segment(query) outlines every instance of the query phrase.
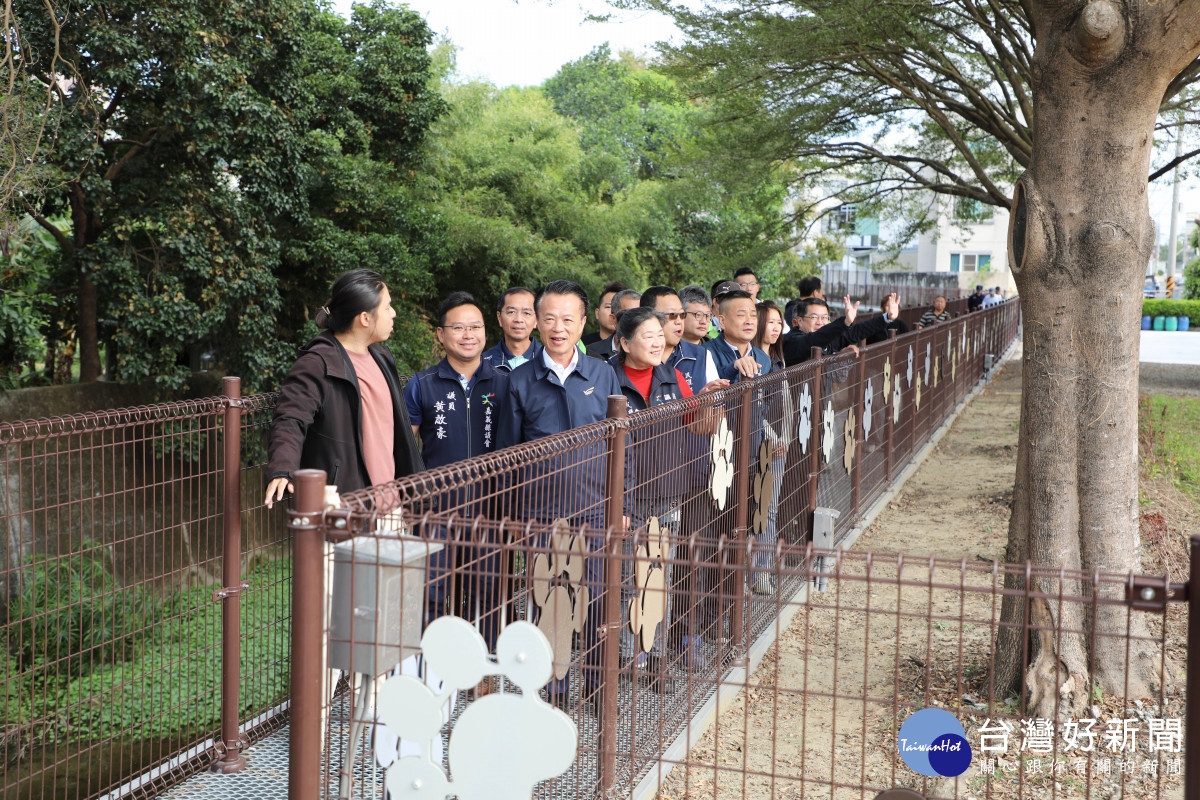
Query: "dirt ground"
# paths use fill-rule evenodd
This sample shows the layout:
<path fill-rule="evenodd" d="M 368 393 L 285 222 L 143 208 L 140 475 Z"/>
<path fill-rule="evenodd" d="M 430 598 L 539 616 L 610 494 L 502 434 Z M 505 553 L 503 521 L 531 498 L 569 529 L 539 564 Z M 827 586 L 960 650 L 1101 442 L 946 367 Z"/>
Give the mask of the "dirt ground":
<path fill-rule="evenodd" d="M 1003 559 L 1015 465 L 1020 393 L 1020 362 L 1010 362 L 959 417 L 928 458 L 833 571 L 825 592 L 810 592 L 738 697 L 718 709 L 719 725 L 711 726 L 662 785 L 659 800 L 706 798 L 872 799 L 892 786 L 913 788 L 931 798 L 1182 798 L 1180 777 L 1170 773 L 1183 762 L 1179 754 L 1148 752 L 1147 720 L 1183 716 L 1178 684 L 1156 699 L 1095 696 L 1090 714 L 1099 720 L 1131 718 L 1140 729 L 1140 750 L 1113 754 L 1102 747 L 1104 722 L 1097 722 L 1097 746 L 1090 759 L 1080 752 L 1038 752 L 1035 736 L 1024 751 L 1019 720 L 1007 750 L 993 763 L 995 774 L 984 774 L 979 752 L 966 772 L 956 779 L 922 778 L 897 758 L 897 729 L 914 710 L 941 706 L 960 719 L 972 748 L 980 744 L 979 727 L 992 716 L 1019 719 L 1015 700 L 990 691 L 988 664 L 1000 610 L 992 559 Z M 1145 573 L 1178 568 L 1185 537 L 1200 517 L 1196 503 L 1170 487 L 1143 483 L 1144 504 L 1158 514 L 1146 536 Z M 1152 634 L 1166 638 L 1168 655 L 1181 664 L 1186 618 L 1181 607 L 1151 621 Z"/>

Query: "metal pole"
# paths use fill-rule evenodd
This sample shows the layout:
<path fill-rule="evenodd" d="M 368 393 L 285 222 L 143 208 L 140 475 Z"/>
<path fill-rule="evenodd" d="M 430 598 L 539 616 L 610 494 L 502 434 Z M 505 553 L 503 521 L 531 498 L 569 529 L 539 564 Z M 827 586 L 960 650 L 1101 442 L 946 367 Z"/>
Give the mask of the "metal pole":
<path fill-rule="evenodd" d="M 1173 172 L 1173 185 L 1171 213 L 1169 228 L 1169 237 L 1166 270 L 1166 276 L 1169 280 L 1174 278 L 1176 274 L 1176 269 L 1180 181 L 1179 176 L 1179 166 L 1176 165 Z M 1176 135 L 1176 142 L 1175 157 L 1180 158 L 1182 154 L 1182 127 Z M 1165 294 L 1166 299 L 1171 299 L 1170 294 Z"/>
<path fill-rule="evenodd" d="M 865 452 L 865 438 L 863 426 L 863 413 L 865 408 L 866 390 L 866 355 L 860 352 L 858 356 L 858 401 L 854 410 L 856 426 L 854 435 L 855 443 L 855 457 L 852 463 L 852 516 L 856 522 L 859 517 L 861 490 L 861 465 L 863 456 Z"/>
<path fill-rule="evenodd" d="M 1185 794 L 1187 800 L 1200 800 L 1200 764 L 1197 760 L 1197 755 L 1200 751 L 1200 533 L 1190 538 L 1191 569 L 1188 590 L 1189 612 L 1187 673 L 1186 682 L 1187 699 L 1186 724 Z"/>
<path fill-rule="evenodd" d="M 734 523 L 732 549 L 733 564 L 722 582 L 733 593 L 733 611 L 730 634 L 733 648 L 743 649 L 745 628 L 744 624 L 746 577 L 745 563 L 748 538 L 748 508 L 750 500 L 750 468 L 752 404 L 753 388 L 745 388 L 741 394 L 737 426 L 735 453 L 735 472 Z"/>
<path fill-rule="evenodd" d="M 322 649 L 323 625 L 323 605 L 325 601 L 323 531 L 322 518 L 326 474 L 320 470 L 300 470 L 293 475 L 296 492 L 293 508 L 289 512 L 293 560 L 290 728 L 288 800 L 313 800 L 320 796 L 321 777 L 322 705 L 322 676 L 325 668 Z"/>
<path fill-rule="evenodd" d="M 813 404 L 810 418 L 812 422 L 810 434 L 809 459 L 808 507 L 807 514 L 813 514 L 817 506 L 817 482 L 820 469 L 820 435 L 822 412 L 821 408 L 822 396 L 822 352 L 821 348 L 813 347 L 810 352 L 810 359 L 818 362 L 813 374 Z"/>
<path fill-rule="evenodd" d="M 603 678 L 600 689 L 600 787 L 606 795 L 615 784 L 616 772 L 619 660 L 619 641 L 621 622 L 621 560 L 624 537 L 624 494 L 627 423 L 627 403 L 624 395 L 610 395 L 608 399 L 607 418 L 616 422 L 609 434 L 609 452 L 606 480 L 607 491 L 606 518 L 607 532 L 604 554 L 604 585 Z"/>
<path fill-rule="evenodd" d="M 241 492 L 240 477 L 241 386 L 239 377 L 223 377 L 225 404 L 223 424 L 223 509 L 222 589 L 215 592 L 214 600 L 222 602 L 222 665 L 220 758 L 209 767 L 212 772 L 230 774 L 243 771 L 248 764 L 242 755 L 239 724 L 240 654 L 240 594 L 246 586 L 241 582 L 240 567 L 241 540 L 240 535 Z"/>
<path fill-rule="evenodd" d="M 892 478 L 893 456 L 894 412 L 891 408 L 894 401 L 894 390 L 888 392 L 888 396 L 884 397 L 882 405 L 884 411 L 886 430 L 885 467 L 886 483 L 890 484 Z M 892 329 L 887 332 L 890 349 L 890 362 L 892 366 L 892 381 L 898 380 L 898 374 L 896 370 L 896 330 Z M 892 387 L 885 387 L 886 392 Z"/>

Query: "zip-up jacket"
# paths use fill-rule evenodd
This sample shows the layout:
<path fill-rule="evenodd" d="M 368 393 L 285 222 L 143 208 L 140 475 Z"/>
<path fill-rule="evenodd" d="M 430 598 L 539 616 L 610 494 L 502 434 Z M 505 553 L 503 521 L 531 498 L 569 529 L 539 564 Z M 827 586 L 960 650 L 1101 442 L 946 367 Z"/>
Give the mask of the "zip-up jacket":
<path fill-rule="evenodd" d="M 685 437 L 691 435 L 684 426 L 684 418 L 676 416 L 648 423 L 638 420 L 631 420 L 630 449 L 633 455 L 632 462 L 634 491 L 643 499 L 679 496 L 689 487 L 687 478 L 690 465 L 685 463 Z M 627 413 L 632 416 L 649 408 L 682 399 L 681 382 L 682 375 L 674 368 L 663 364 L 656 365 L 651 374 L 649 397 L 643 397 L 628 376 L 623 365 L 618 361 L 614 366 L 619 385 L 627 403 Z"/>
<path fill-rule="evenodd" d="M 468 392 L 464 390 L 455 371 L 445 358 L 437 364 L 414 375 L 405 389 L 405 398 L 411 419 L 419 428 L 424 461 L 429 468 L 438 467 L 495 450 L 496 427 L 503 412 L 502 403 L 507 399 L 508 375 L 484 361 L 480 363 Z"/>
<path fill-rule="evenodd" d="M 487 350 L 482 355 L 482 360 L 492 366 L 495 370 L 506 373 L 511 372 L 513 368 L 509 362 L 516 357 L 507 346 L 502 335 L 498 344 Z M 543 347 L 537 340 L 531 338 L 529 347 L 523 356 L 530 361 L 540 357 Z"/>
<path fill-rule="evenodd" d="M 612 367 L 608 363 L 580 354 L 576 368 L 562 385 L 540 357 L 522 365 L 509 374 L 508 401 L 500 415 L 496 448 L 503 449 L 606 419 L 608 396 L 623 394 Z M 563 450 L 561 454 L 525 468 L 513 477 L 526 513 L 544 523 L 562 517 L 574 522 L 600 527 L 604 521 L 605 473 L 604 465 L 605 441 L 599 440 Z"/>
<path fill-rule="evenodd" d="M 292 478 L 294 472 L 302 468 L 325 470 L 329 483 L 337 486 L 340 494 L 367 487 L 370 483 L 363 455 L 361 415 L 361 396 L 355 371 L 344 348 L 331 332 L 325 331 L 299 349 L 299 356 L 281 385 L 279 399 L 273 416 L 268 445 L 268 480 L 280 477 Z M 425 469 L 402 397 L 397 369 L 392 353 L 383 344 L 372 344 L 368 349 L 384 375 L 391 393 L 395 432 L 394 451 L 397 478 Z"/>

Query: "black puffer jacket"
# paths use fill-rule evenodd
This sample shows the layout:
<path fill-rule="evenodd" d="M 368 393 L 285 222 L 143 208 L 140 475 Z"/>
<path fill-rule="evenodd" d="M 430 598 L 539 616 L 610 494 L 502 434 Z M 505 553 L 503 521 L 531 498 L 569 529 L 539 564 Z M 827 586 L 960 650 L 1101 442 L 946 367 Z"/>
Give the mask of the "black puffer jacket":
<path fill-rule="evenodd" d="M 345 349 L 331 332 L 326 331 L 301 348 L 299 357 L 284 380 L 272 422 L 268 447 L 268 479 L 291 476 L 298 469 L 325 469 L 328 482 L 337 486 L 340 494 L 363 488 L 370 483 L 363 456 L 360 392 L 356 375 Z M 424 466 L 402 395 L 398 373 L 393 356 L 384 345 L 374 344 L 368 349 L 379 365 L 391 391 L 395 430 L 394 452 L 397 478 L 423 470 Z"/>

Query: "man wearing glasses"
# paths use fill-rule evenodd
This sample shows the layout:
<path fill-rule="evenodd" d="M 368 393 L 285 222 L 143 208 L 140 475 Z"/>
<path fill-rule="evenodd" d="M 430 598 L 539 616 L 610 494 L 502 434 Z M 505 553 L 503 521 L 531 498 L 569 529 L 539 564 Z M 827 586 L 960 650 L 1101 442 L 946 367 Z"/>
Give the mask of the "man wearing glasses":
<path fill-rule="evenodd" d="M 500 298 L 497 309 L 497 318 L 502 331 L 500 343 L 483 353 L 482 359 L 500 372 L 509 372 L 527 361 L 537 358 L 543 347 L 531 337 L 536 321 L 533 292 L 525 287 L 514 287 L 507 290 Z"/>
<path fill-rule="evenodd" d="M 694 394 L 699 394 L 712 382 L 718 380 L 716 368 L 711 355 L 700 345 L 688 342 L 683 338 L 687 316 L 679 295 L 668 286 L 654 286 L 642 293 L 640 305 L 662 313 L 666 318 L 663 328 L 665 345 L 662 357 L 662 363 L 680 372 Z"/>
<path fill-rule="evenodd" d="M 898 295 L 892 294 L 885 298 L 882 314 L 862 322 L 855 323 L 859 302 L 851 303 L 849 296 L 844 297 L 846 315 L 831 321 L 828 306 L 823 299 L 812 297 L 801 299 L 796 318 L 798 325 L 784 340 L 784 352 L 785 364 L 789 367 L 807 360 L 813 347 L 819 347 L 828 355 L 848 346 L 857 350 L 855 343 L 881 332 L 886 336 L 887 325 L 898 317 L 899 310 Z"/>
<path fill-rule="evenodd" d="M 735 271 L 734 280 L 737 283 L 741 290 L 747 292 L 757 304 L 760 285 L 752 268 L 748 267 L 741 267 Z"/>
<path fill-rule="evenodd" d="M 481 359 L 485 337 L 483 313 L 470 293 L 454 292 L 439 307 L 436 335 L 446 354 L 440 362 L 414 375 L 405 387 L 404 398 L 414 434 L 420 439 L 426 467 L 435 468 L 498 449 L 495 441 L 501 413 L 507 410 L 509 376 Z M 448 612 L 471 619 L 479 613 L 481 631 L 490 648 L 494 645 L 498 627 L 498 586 L 492 576 L 498 572 L 498 564 L 488 559 L 473 568 L 480 573 L 470 578 L 460 576 L 457 596 L 450 597 L 453 582 L 447 572 L 445 549 L 430 560 L 428 615 L 432 618 Z M 467 519 L 485 511 L 477 490 L 465 489 L 446 495 L 443 501 Z M 458 550 L 457 567 L 481 557 L 466 546 Z M 443 528 L 433 534 L 445 537 L 449 533 Z M 486 693 L 489 683 L 485 681 L 480 690 Z"/>
<path fill-rule="evenodd" d="M 682 288 L 679 293 L 679 298 L 685 313 L 682 340 L 691 344 L 703 346 L 708 339 L 712 316 L 712 303 L 710 295 L 703 287 L 693 284 Z"/>

